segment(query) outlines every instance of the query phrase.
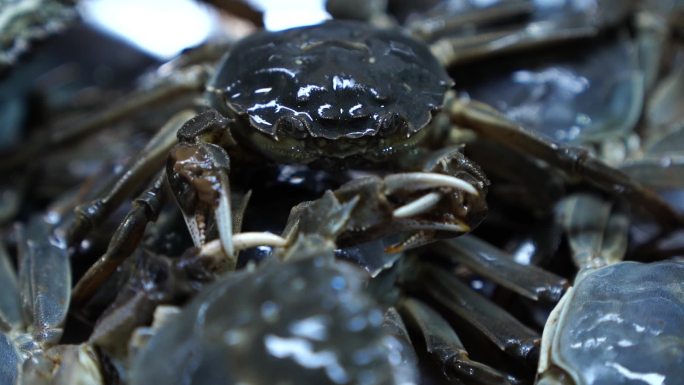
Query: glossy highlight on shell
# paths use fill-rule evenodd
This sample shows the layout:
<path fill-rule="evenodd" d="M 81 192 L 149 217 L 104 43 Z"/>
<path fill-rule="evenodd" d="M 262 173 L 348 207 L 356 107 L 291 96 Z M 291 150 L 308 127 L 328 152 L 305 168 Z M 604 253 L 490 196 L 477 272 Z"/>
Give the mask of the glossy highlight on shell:
<path fill-rule="evenodd" d="M 354 138 L 379 135 L 388 136 L 401 129 L 405 130 L 404 135 L 412 135 L 429 123 L 433 111 L 442 105 L 445 93 L 451 81 L 425 44 L 414 40 L 398 30 L 382 30 L 360 23 L 341 21 L 330 21 L 321 25 L 297 28 L 280 32 L 262 32 L 241 40 L 227 56 L 209 86 L 219 94 L 213 105 L 233 116 L 246 115 L 251 125 L 264 134 L 275 137 L 283 135 L 279 130 L 289 131 L 289 135 L 327 139 Z"/>
<path fill-rule="evenodd" d="M 349 384 L 370 385 L 395 384 L 409 380 L 400 378 L 402 372 L 397 359 L 391 359 L 387 346 L 393 338 L 382 329 L 383 312 L 363 290 L 364 275 L 355 267 L 332 263 L 331 255 L 282 263 L 271 263 L 255 272 L 242 272 L 225 276 L 195 298 L 184 310 L 153 337 L 137 358 L 131 370 L 131 385 L 141 385 L 157 382 L 172 383 L 181 377 L 192 384 L 235 383 L 259 384 L 290 383 L 296 378 L 296 384 Z M 159 351 L 175 352 L 171 362 L 158 359 Z M 240 291 L 249 292 L 248 296 L 238 295 Z"/>

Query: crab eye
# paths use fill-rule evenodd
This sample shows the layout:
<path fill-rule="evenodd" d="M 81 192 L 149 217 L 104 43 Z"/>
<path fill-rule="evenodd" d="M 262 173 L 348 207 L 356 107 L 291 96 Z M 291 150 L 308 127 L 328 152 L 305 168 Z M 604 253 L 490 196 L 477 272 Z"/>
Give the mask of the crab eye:
<path fill-rule="evenodd" d="M 389 137 L 398 133 L 406 131 L 408 124 L 407 120 L 403 117 L 397 113 L 388 113 L 379 118 L 378 125 L 378 135 L 382 137 Z"/>
<path fill-rule="evenodd" d="M 308 136 L 308 123 L 304 120 L 296 116 L 285 116 L 280 118 L 279 118 L 276 124 L 276 138 L 281 139 L 285 138 L 304 139 Z"/>

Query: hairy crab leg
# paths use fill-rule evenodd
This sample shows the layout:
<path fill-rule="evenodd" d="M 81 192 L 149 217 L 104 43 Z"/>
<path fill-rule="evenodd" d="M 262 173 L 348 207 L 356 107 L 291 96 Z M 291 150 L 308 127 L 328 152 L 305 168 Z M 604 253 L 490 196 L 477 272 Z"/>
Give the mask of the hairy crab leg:
<path fill-rule="evenodd" d="M 401 316 L 395 307 L 391 307 L 385 311 L 384 318 L 382 325 L 382 329 L 388 334 L 394 337 L 394 339 L 385 339 L 384 344 L 390 353 L 401 358 L 399 369 L 401 372 L 400 376 L 404 378 L 416 380 L 418 374 L 416 369 L 418 366 L 418 358 L 410 338 L 409 333 Z"/>
<path fill-rule="evenodd" d="M 659 189 L 676 189 L 681 187 L 684 179 L 684 155 L 664 155 L 666 156 L 642 159 L 624 162 L 619 168 L 631 177 L 648 186 Z"/>
<path fill-rule="evenodd" d="M 560 373 L 555 373 L 551 374 L 553 370 L 551 354 L 551 346 L 555 338 L 556 331 L 560 320 L 562 311 L 573 294 L 573 288 L 571 287 L 552 310 L 547 318 L 542 335 L 542 338 L 540 346 L 540 357 L 537 372 L 541 379 L 561 375 Z"/>
<path fill-rule="evenodd" d="M 106 251 L 86 272 L 77 283 L 73 290 L 72 297 L 72 302 L 77 306 L 83 305 L 127 257 L 137 248 L 143 237 L 145 229 L 148 223 L 156 220 L 164 203 L 165 194 L 163 190 L 166 175 L 162 172 L 154 181 L 151 186 L 132 202 L 132 207 L 114 233 Z"/>
<path fill-rule="evenodd" d="M 19 290 L 15 272 L 12 266 L 9 255 L 4 245 L 0 241 L 0 281 L 3 285 L 3 289 L 0 295 L 0 330 L 7 331 L 19 328 L 23 323 L 21 304 L 19 298 Z"/>
<path fill-rule="evenodd" d="M 141 112 L 192 92 L 200 93 L 202 91 L 208 75 L 206 70 L 194 68 L 164 80 L 150 89 L 140 90 L 101 113 L 75 124 L 70 124 L 56 128 L 47 133 L 41 131 L 40 136 L 29 139 L 25 145 L 16 152 L 9 154 L 0 164 L 0 171 L 9 171 L 26 164 L 49 148 L 56 148 L 80 139 L 95 132 L 100 129 L 128 118 L 134 113 Z"/>
<path fill-rule="evenodd" d="M 518 382 L 508 375 L 484 364 L 471 360 L 468 353 L 456 333 L 444 318 L 429 306 L 416 299 L 408 298 L 402 300 L 399 305 L 399 311 L 409 324 L 418 329 L 423 338 L 426 349 L 433 359 L 439 362 L 448 379 L 461 379 L 466 381 L 470 379 L 486 385 L 511 385 Z"/>
<path fill-rule="evenodd" d="M 628 3 L 618 4 L 611 3 L 576 7 L 568 14 L 561 14 L 561 7 L 530 1 L 507 1 L 492 5 L 478 6 L 470 10 L 462 10 L 457 13 L 449 11 L 438 14 L 437 12 L 416 21 L 409 27 L 416 36 L 430 43 L 432 52 L 446 67 L 471 60 L 491 57 L 495 55 L 511 53 L 564 42 L 595 37 L 601 32 L 626 19 L 634 6 Z M 563 11 L 569 11 L 568 7 L 564 7 Z M 522 23 L 515 22 L 522 19 Z"/>
<path fill-rule="evenodd" d="M 588 194 L 575 194 L 563 200 L 560 213 L 562 223 L 567 234 L 572 253 L 574 263 L 580 270 L 579 276 L 585 270 L 589 270 L 619 262 L 623 259 L 626 253 L 629 223 L 624 215 L 611 211 L 613 205 L 609 202 Z"/>
<path fill-rule="evenodd" d="M 425 41 L 431 41 L 452 31 L 468 26 L 478 25 L 525 16 L 531 14 L 534 10 L 534 4 L 525 0 L 519 1 L 513 1 L 503 2 L 496 6 L 471 10 L 454 14 L 445 14 L 425 17 L 407 25 L 413 35 Z M 458 37 L 453 40 L 463 39 L 463 37 Z"/>
<path fill-rule="evenodd" d="M 40 218 L 34 218 L 29 223 L 26 229 L 19 229 L 18 234 L 20 249 L 19 271 L 20 293 L 26 314 L 31 315 L 32 334 L 38 343 L 53 344 L 57 343 L 62 333 L 62 325 L 65 319 L 70 300 L 71 288 L 71 277 L 70 262 L 67 254 L 65 241 L 52 233 L 52 226 Z"/>
<path fill-rule="evenodd" d="M 123 201 L 129 195 L 140 185 L 161 169 L 168 152 L 177 141 L 176 133 L 184 123 L 195 115 L 192 110 L 185 110 L 174 115 L 150 141 L 142 151 L 138 158 L 133 159 L 121 176 L 117 178 L 114 186 L 107 186 L 101 197 L 83 205 L 77 206 L 75 220 L 67 229 L 67 240 L 70 245 L 74 245 L 85 237 L 91 229 L 95 228 L 107 218 Z"/>
<path fill-rule="evenodd" d="M 483 276 L 527 298 L 534 300 L 554 303 L 558 301 L 568 287 L 568 281 L 563 278 L 532 265 L 522 265 L 515 262 L 511 256 L 472 235 L 464 235 L 458 238 L 441 241 L 431 246 L 431 250 L 440 255 L 445 256 L 452 261 L 463 265 Z"/>
<path fill-rule="evenodd" d="M 530 132 L 510 121 L 492 108 L 482 103 L 463 98 L 455 98 L 448 102 L 446 109 L 454 124 L 474 130 L 478 135 L 542 160 L 566 173 L 571 177 L 583 180 L 606 192 L 625 197 L 633 206 L 644 208 L 665 230 L 671 230 L 684 224 L 684 218 L 654 192 L 644 187 L 618 170 L 607 165 L 590 154 L 585 149 L 572 147 L 563 147 Z"/>
<path fill-rule="evenodd" d="M 512 356 L 528 363 L 532 366 L 536 365 L 540 340 L 540 336 L 491 301 L 473 291 L 452 274 L 436 266 L 411 262 L 409 269 L 415 270 L 415 275 L 407 279 L 406 284 L 423 291 L 432 298 L 452 312 L 472 325 L 496 345 L 501 350 Z"/>
<path fill-rule="evenodd" d="M 20 366 L 23 360 L 22 355 L 14 343 L 12 337 L 13 332 L 21 329 L 24 325 L 18 282 L 8 254 L 4 245 L 0 241 L 0 281 L 3 285 L 3 289 L 0 295 L 0 356 L 2 359 L 0 362 L 0 383 L 15 384 L 20 371 Z"/>
<path fill-rule="evenodd" d="M 508 31 L 489 32 L 469 37 L 447 37 L 438 39 L 430 45 L 431 51 L 445 67 L 487 57 L 491 57 L 493 53 L 503 54 L 574 40 L 595 36 L 598 32 L 598 28 L 587 26 L 581 26 L 559 30 L 554 30 L 555 26 L 551 26 L 547 32 L 531 32 L 526 29 L 514 32 Z"/>
<path fill-rule="evenodd" d="M 669 126 L 667 133 L 653 132 L 654 137 L 644 145 L 644 152 L 641 157 L 627 160 L 620 165 L 621 170 L 642 183 L 655 188 L 672 189 L 680 188 L 684 179 L 684 117 L 678 117 L 679 121 Z M 684 83 L 684 71 L 682 71 L 682 83 Z"/>

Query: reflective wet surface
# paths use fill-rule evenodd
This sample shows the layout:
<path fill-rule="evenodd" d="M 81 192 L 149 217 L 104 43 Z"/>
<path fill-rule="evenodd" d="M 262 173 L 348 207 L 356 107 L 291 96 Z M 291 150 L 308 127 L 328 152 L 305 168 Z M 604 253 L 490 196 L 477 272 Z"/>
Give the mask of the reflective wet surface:
<path fill-rule="evenodd" d="M 212 86 L 225 93 L 224 101 L 232 114 L 247 114 L 252 125 L 265 134 L 301 139 L 307 136 L 329 139 L 395 135 L 397 130 L 404 129 L 403 135 L 414 133 L 427 124 L 435 107 L 440 106 L 449 83 L 447 75 L 428 51 L 426 46 L 411 39 L 399 32 L 370 29 L 367 25 L 347 22 L 328 22 L 324 27 L 289 31 L 277 34 L 264 33 L 253 36 L 243 41 L 236 47 L 212 82 Z"/>
<path fill-rule="evenodd" d="M 576 284 L 571 302 L 561 320 L 565 326 L 557 337 L 559 362 L 570 368 L 578 377 L 578 384 L 594 385 L 623 384 L 672 385 L 680 383 L 684 370 L 684 291 L 681 283 L 684 278 L 684 262 L 664 262 L 653 264 L 639 264 L 632 262 L 624 262 L 595 271 Z"/>
<path fill-rule="evenodd" d="M 400 369 L 403 359 L 396 349 L 393 353 L 386 348 L 398 343 L 388 341 L 394 338 L 382 331 L 383 313 L 370 298 L 362 293 L 363 275 L 350 266 L 335 264 L 325 258 L 284 263 L 269 263 L 254 273 L 243 272 L 229 275 L 209 287 L 195 298 L 178 317 L 165 326 L 152 340 L 132 366 L 131 384 L 172 383 L 183 377 L 192 384 L 236 383 L 265 384 L 396 384 L 409 379 L 394 378 L 406 372 L 406 368 Z M 163 361 L 157 356 L 162 352 L 174 352 Z"/>

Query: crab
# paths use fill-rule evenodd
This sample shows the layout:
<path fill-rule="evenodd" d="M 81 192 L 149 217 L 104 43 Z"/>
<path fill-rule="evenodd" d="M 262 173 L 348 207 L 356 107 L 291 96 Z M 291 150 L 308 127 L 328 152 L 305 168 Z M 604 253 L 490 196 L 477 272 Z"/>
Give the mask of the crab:
<path fill-rule="evenodd" d="M 35 142 L 5 164 L 16 164 L 45 146 L 66 142 L 137 112 L 154 111 L 160 104 L 183 101 L 186 94 L 206 96 L 199 104 L 180 109 L 101 197 L 78 208 L 75 222 L 68 227 L 68 242 L 72 247 L 99 225 L 131 194 L 150 178 L 153 182 L 134 202 L 103 256 L 77 284 L 72 298 L 77 306 L 85 302 L 137 245 L 148 222 L 154 221 L 164 203 L 164 185 L 169 182 L 196 246 L 216 246 L 216 253 L 224 255 L 228 270 L 235 267 L 237 250 L 247 246 L 269 244 L 280 247 L 294 240 L 262 234 L 239 234 L 241 214 L 246 203 L 233 200 L 236 175 L 247 173 L 253 165 L 284 165 L 294 163 L 336 171 L 351 169 L 357 174 L 376 174 L 350 180 L 335 188 L 335 196 L 342 201 L 358 200 L 348 228 L 335 242 L 345 246 L 401 232 L 402 237 L 385 250 L 398 253 L 441 238 L 458 236 L 475 228 L 484 216 L 488 181 L 478 166 L 463 156 L 456 127 L 468 128 L 500 145 L 536 158 L 594 187 L 625 198 L 635 206 L 647 209 L 664 229 L 681 225 L 681 218 L 656 195 L 579 148 L 559 146 L 516 125 L 490 107 L 450 92 L 451 82 L 443 67 L 450 64 L 450 55 L 434 57 L 427 45 L 393 29 L 386 30 L 356 22 L 335 21 L 281 32 L 262 32 L 232 45 L 217 66 L 208 66 L 206 61 L 224 54 L 224 47 L 185 56 L 163 67 L 147 87 L 101 114 Z M 499 339 L 503 349 L 515 350 L 519 357 L 533 361 L 537 335 L 523 328 L 513 331 L 514 347 Z M 483 310 L 475 315 L 476 321 L 507 318 L 485 316 L 493 308 L 464 304 L 456 312 L 468 313 L 468 306 Z M 456 282 L 434 287 L 435 296 L 443 299 L 460 290 Z M 415 313 L 417 325 L 429 317 L 409 303 L 406 312 Z M 427 269 L 419 277 L 447 281 L 443 274 Z M 502 330 L 482 323 L 484 331 L 499 336 Z M 465 243 L 467 249 L 477 249 L 478 243 Z M 535 297 L 534 290 L 520 289 Z M 446 338 L 457 345 L 451 335 Z"/>
<path fill-rule="evenodd" d="M 236 383 L 247 382 L 256 384 L 281 383 L 320 384 L 347 383 L 390 384 L 417 384 L 417 370 L 415 362 L 405 360 L 410 350 L 383 325 L 383 311 L 365 289 L 369 276 L 356 266 L 335 261 L 332 234 L 342 227 L 357 200 L 343 205 L 335 205 L 330 215 L 320 216 L 321 211 L 316 211 L 319 225 L 312 234 L 309 228 L 299 233 L 297 241 L 287 249 L 282 259 L 271 259 L 253 269 L 226 274 L 202 291 L 176 315 L 157 328 L 145 331 L 149 339 L 138 346 L 138 352 L 131 357 L 127 379 L 130 384 L 146 384 L 156 380 L 174 384 L 181 378 L 190 383 Z M 243 294 L 237 298 L 233 295 L 237 289 Z M 260 365 L 244 364 L 256 360 Z"/>
<path fill-rule="evenodd" d="M 0 276 L 5 287 L 0 298 L 0 354 L 3 358 L 0 368 L 0 381 L 5 384 L 103 384 L 101 370 L 93 346 L 88 344 L 72 345 L 58 345 L 61 338 L 69 304 L 71 279 L 70 263 L 63 239 L 53 232 L 53 225 L 38 216 L 31 219 L 25 229 L 20 229 L 18 236 L 20 243 L 20 263 L 18 280 L 14 273 L 8 253 L 4 250 L 4 245 L 0 245 Z"/>
<path fill-rule="evenodd" d="M 43 1 L 39 0 L 25 1 L 3 0 L 0 4 L 0 43 L 0 73 L 4 72 L 7 68 L 16 63 L 19 56 L 27 51 L 28 47 L 36 41 L 55 34 L 64 29 L 78 17 L 75 8 L 75 1 L 66 0 L 62 1 L 47 0 Z"/>
<path fill-rule="evenodd" d="M 664 228 L 677 226 L 682 218 L 657 196 L 581 149 L 559 146 L 512 123 L 489 106 L 450 93 L 451 82 L 442 65 L 424 44 L 395 29 L 384 30 L 359 22 L 331 21 L 318 25 L 277 32 L 260 32 L 235 44 L 214 69 L 196 61 L 218 56 L 225 46 L 212 47 L 193 58 L 192 53 L 166 66 L 152 84 L 101 114 L 40 139 L 7 159 L 5 165 L 17 164 L 43 147 L 74 139 L 140 111 L 179 99 L 182 94 L 206 92 L 198 114 L 191 107 L 176 113 L 101 197 L 76 209 L 76 219 L 68 230 L 68 243 L 74 245 L 105 220 L 145 180 L 160 174 L 136 202 L 111 242 L 108 252 L 77 285 L 74 295 L 75 303 L 89 296 L 135 246 L 146 223 L 153 220 L 163 203 L 158 197 L 167 177 L 197 247 L 219 237 L 229 265 L 235 265 L 234 222 L 240 222 L 231 208 L 229 172 L 240 174 L 254 165 L 295 163 L 335 170 L 350 169 L 373 171 L 379 176 L 352 180 L 343 187 L 348 194 L 375 194 L 365 218 L 358 218 L 358 240 L 371 239 L 400 228 L 406 235 L 393 249 L 397 251 L 430 242 L 434 239 L 459 235 L 477 226 L 484 216 L 488 181 L 478 166 L 463 156 L 453 126 L 466 127 L 487 138 L 540 159 L 600 189 L 624 196 L 636 206 L 646 208 Z M 252 244 L 273 242 L 280 244 L 282 239 L 254 238 Z M 159 171 L 167 158 L 166 175 Z"/>
<path fill-rule="evenodd" d="M 362 207 L 362 198 L 341 199 L 332 191 L 315 201 L 302 203 L 291 213 L 287 228 L 296 235 L 296 241 L 275 251 L 277 256 L 253 268 L 222 276 L 205 288 L 173 318 L 163 320 L 163 326 L 140 329 L 136 334 L 143 336 L 130 360 L 126 376 L 131 384 L 147 383 L 154 378 L 173 382 L 179 377 L 195 383 L 210 381 L 249 381 L 255 383 L 291 382 L 308 383 L 417 383 L 414 346 L 420 346 L 414 338 L 423 338 L 428 352 L 440 363 L 447 378 L 456 381 L 496 384 L 518 384 L 520 379 L 489 366 L 472 360 L 447 321 L 421 299 L 409 294 L 396 303 L 394 289 L 385 286 L 386 278 L 373 278 L 357 267 L 345 262 L 335 261 L 336 242 L 345 232 L 354 231 L 351 221 Z M 434 298 L 448 303 L 455 312 L 467 312 L 478 328 L 494 335 L 519 358 L 529 354 L 538 336 L 491 303 L 461 288 L 445 269 L 430 264 L 422 265 L 415 260 L 399 274 L 406 277 L 420 275 L 413 283 L 421 285 L 426 275 L 417 270 L 429 270 L 430 286 L 440 286 L 433 294 Z M 239 363 L 247 359 L 256 360 L 272 369 L 265 372 L 252 365 L 223 366 L 213 370 L 202 370 L 218 362 Z M 548 286 L 554 286 L 551 274 L 520 266 L 527 273 L 538 273 L 531 281 L 546 279 Z M 241 290 L 240 300 L 235 302 L 234 290 Z M 385 310 L 385 324 L 381 326 L 383 306 Z M 359 289 L 367 285 L 380 287 Z"/>
<path fill-rule="evenodd" d="M 681 260 L 668 260 L 646 264 L 622 260 L 626 251 L 628 222 L 625 216 L 612 208 L 610 202 L 589 194 L 576 194 L 563 201 L 563 208 L 559 213 L 569 239 L 574 261 L 580 270 L 572 288 L 561 299 L 548 318 L 543 335 L 537 383 L 541 385 L 560 384 L 584 385 L 614 383 L 643 382 L 666 385 L 678 382 L 681 376 L 684 353 L 684 341 L 681 336 L 684 302 L 680 283 L 684 273 L 684 265 Z"/>

